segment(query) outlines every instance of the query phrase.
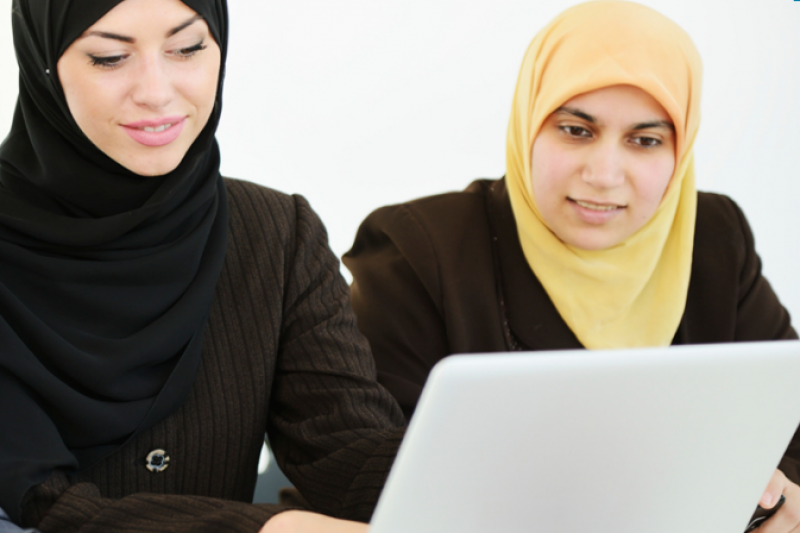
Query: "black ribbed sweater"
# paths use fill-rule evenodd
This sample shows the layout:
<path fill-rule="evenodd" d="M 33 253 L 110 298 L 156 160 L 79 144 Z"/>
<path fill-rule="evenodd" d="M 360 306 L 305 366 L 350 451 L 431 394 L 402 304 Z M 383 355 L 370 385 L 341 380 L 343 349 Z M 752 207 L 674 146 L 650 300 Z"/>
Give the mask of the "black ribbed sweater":
<path fill-rule="evenodd" d="M 242 181 L 227 180 L 230 209 L 230 232 L 226 260 L 217 286 L 204 341 L 203 360 L 189 399 L 181 408 L 96 465 L 74 476 L 59 471 L 28 493 L 23 510 L 24 524 L 46 532 L 101 531 L 197 532 L 212 531 L 257 532 L 280 508 L 269 504 L 250 505 L 255 485 L 257 462 L 266 431 L 280 466 L 316 510 L 338 517 L 368 521 L 403 434 L 403 417 L 393 397 L 375 381 L 375 367 L 366 341 L 359 335 L 349 303 L 349 289 L 339 273 L 338 261 L 328 247 L 325 229 L 305 200 Z M 150 472 L 144 463 L 149 451 L 162 448 L 170 457 L 169 467 L 161 473 Z"/>

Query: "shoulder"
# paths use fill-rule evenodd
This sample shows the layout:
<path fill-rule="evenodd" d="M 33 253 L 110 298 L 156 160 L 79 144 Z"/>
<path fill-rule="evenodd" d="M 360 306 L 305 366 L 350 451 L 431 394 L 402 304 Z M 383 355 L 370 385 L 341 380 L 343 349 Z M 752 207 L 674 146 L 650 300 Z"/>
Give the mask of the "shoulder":
<path fill-rule="evenodd" d="M 727 294 L 732 298 L 738 291 L 743 276 L 758 275 L 760 270 L 756 256 L 752 234 L 742 211 L 732 199 L 724 195 L 700 192 L 698 196 L 697 217 L 693 247 L 690 292 L 703 292 L 715 287 L 718 294 Z M 728 305 L 735 309 L 736 302 L 732 299 Z M 705 292 L 701 299 L 711 298 Z"/>
<path fill-rule="evenodd" d="M 697 217 L 695 235 L 695 246 L 732 247 L 741 251 L 745 248 L 752 245 L 752 237 L 749 226 L 741 209 L 730 197 L 721 194 L 705 192 L 698 192 Z"/>
<path fill-rule="evenodd" d="M 288 194 L 268 187 L 244 180 L 229 178 L 224 178 L 227 192 L 231 224 L 231 230 L 273 228 L 281 233 L 294 233 L 299 225 L 317 225 L 321 227 L 321 223 L 306 199 L 298 194 Z"/>
<path fill-rule="evenodd" d="M 231 178 L 224 178 L 228 197 L 228 201 L 232 216 L 251 218 L 266 210 L 273 214 L 281 213 L 286 217 L 293 217 L 295 199 L 290 195 L 252 182 Z"/>
<path fill-rule="evenodd" d="M 741 209 L 732 199 L 720 194 L 698 193 L 698 204 L 691 277 L 684 316 L 676 339 L 683 343 L 728 342 L 736 341 L 796 338 L 787 313 L 762 274 L 761 261 L 757 254 L 751 229 Z"/>
<path fill-rule="evenodd" d="M 698 215 L 698 221 L 715 228 L 723 228 L 741 225 L 743 215 L 740 207 L 729 197 L 723 194 L 699 191 L 697 211 Z"/>
<path fill-rule="evenodd" d="M 485 197 L 488 189 L 494 181 L 490 180 L 477 180 L 463 191 L 451 192 L 424 197 L 401 203 L 382 207 L 372 212 L 363 222 L 360 231 L 378 232 L 387 234 L 395 240 L 401 241 L 405 238 L 418 239 L 422 233 L 427 240 L 451 242 L 453 237 L 463 235 L 486 225 Z"/>
<path fill-rule="evenodd" d="M 411 283 L 411 279 L 419 278 L 429 294 L 440 295 L 444 284 L 453 282 L 454 277 L 465 282 L 479 273 L 491 269 L 491 240 L 486 209 L 486 197 L 493 181 L 481 180 L 472 183 L 465 191 L 440 194 L 380 208 L 367 217 L 358 230 L 353 246 L 342 259 L 357 283 L 368 284 L 368 279 L 377 279 L 384 275 L 390 278 L 404 272 L 404 283 Z M 459 272 L 458 276 L 444 275 Z"/>

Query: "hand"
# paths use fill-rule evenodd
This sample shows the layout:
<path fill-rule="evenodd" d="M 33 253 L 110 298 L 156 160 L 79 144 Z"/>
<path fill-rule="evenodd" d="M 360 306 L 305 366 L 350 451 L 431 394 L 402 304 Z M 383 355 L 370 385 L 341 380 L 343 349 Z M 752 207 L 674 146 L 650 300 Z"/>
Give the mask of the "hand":
<path fill-rule="evenodd" d="M 758 533 L 800 533 L 800 486 L 790 481 L 780 470 L 776 470 L 759 503 L 762 508 L 771 509 L 778 501 L 782 493 L 786 499 L 782 507 L 757 530 Z"/>
<path fill-rule="evenodd" d="M 279 513 L 272 518 L 261 528 L 260 533 L 368 533 L 368 524 L 357 522 L 336 519 L 320 514 L 303 511 L 292 510 Z"/>

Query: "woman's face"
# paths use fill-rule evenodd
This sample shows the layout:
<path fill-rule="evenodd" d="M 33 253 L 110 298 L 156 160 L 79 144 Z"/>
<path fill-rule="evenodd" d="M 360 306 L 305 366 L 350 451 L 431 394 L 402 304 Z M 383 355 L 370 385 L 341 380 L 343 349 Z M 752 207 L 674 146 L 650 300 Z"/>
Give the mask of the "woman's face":
<path fill-rule="evenodd" d="M 214 107 L 221 59 L 220 50 L 207 25 L 193 10 L 178 0 L 124 0 L 93 25 L 66 50 L 58 62 L 58 74 L 70 110 L 79 127 L 93 143 L 109 157 L 135 173 L 144 176 L 160 176 L 175 169 L 206 124 Z"/>
<path fill-rule="evenodd" d="M 602 250 L 621 243 L 641 228 L 652 218 L 660 204 L 675 168 L 675 134 L 671 119 L 661 105 L 645 91 L 633 86 L 619 85 L 600 89 L 571 98 L 547 118 L 534 142 L 531 155 L 531 170 L 533 194 L 544 222 L 558 238 L 568 245 L 587 250 Z"/>

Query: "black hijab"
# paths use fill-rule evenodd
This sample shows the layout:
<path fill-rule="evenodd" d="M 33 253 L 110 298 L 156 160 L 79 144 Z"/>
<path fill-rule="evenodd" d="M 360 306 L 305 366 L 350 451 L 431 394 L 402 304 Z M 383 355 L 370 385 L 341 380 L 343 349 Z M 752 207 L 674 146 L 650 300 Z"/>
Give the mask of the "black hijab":
<path fill-rule="evenodd" d="M 226 0 L 181 0 L 204 18 L 223 55 L 215 107 L 209 121 L 176 170 L 162 177 L 140 177 L 113 161 L 90 142 L 71 116 L 57 74 L 57 60 L 75 39 L 122 0 L 12 0 L 13 36 L 20 72 L 19 98 L 10 133 L 0 147 L 0 506 L 19 524 L 21 502 L 30 487 L 47 479 L 54 468 L 73 472 L 91 466 L 179 407 L 187 399 L 200 363 L 203 335 L 216 283 L 224 260 L 228 225 L 226 193 L 219 171 L 219 150 L 214 136 L 220 115 L 228 26 Z"/>

